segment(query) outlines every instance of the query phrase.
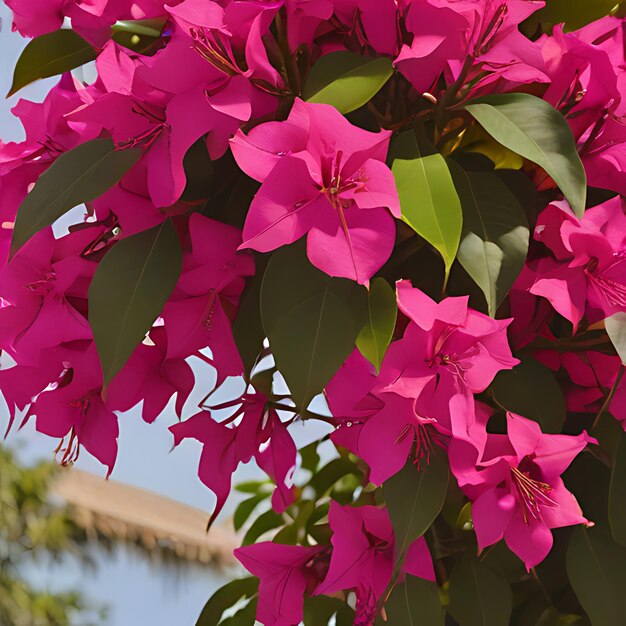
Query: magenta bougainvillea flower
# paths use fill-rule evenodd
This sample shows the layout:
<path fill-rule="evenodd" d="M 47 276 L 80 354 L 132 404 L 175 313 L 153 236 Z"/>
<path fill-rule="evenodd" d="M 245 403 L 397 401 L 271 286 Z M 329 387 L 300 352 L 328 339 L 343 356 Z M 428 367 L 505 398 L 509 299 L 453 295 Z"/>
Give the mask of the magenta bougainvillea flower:
<path fill-rule="evenodd" d="M 394 563 L 394 539 L 393 530 L 386 510 L 371 506 L 350 507 L 331 502 L 329 521 L 333 534 L 332 539 L 333 549 L 328 571 L 325 578 L 317 588 L 316 593 L 332 594 L 344 590 L 354 589 L 357 596 L 355 624 L 371 626 L 377 613 L 377 603 L 390 582 Z M 430 580 L 435 580 L 432 560 L 424 539 L 420 537 L 408 551 L 403 567 L 405 572 Z"/>
<path fill-rule="evenodd" d="M 216 494 L 217 502 L 210 524 L 219 514 L 230 491 L 232 475 L 240 463 L 245 463 L 254 457 L 258 465 L 272 477 L 277 486 L 272 501 L 275 511 L 282 512 L 293 500 L 293 477 L 296 465 L 296 446 L 275 409 L 268 406 L 268 398 L 263 393 L 243 394 L 240 399 L 211 408 L 215 410 L 239 405 L 233 415 L 221 422 L 214 420 L 208 412 L 202 412 L 170 428 L 177 446 L 183 439 L 194 438 L 203 444 L 199 468 L 199 478 Z"/>
<path fill-rule="evenodd" d="M 490 435 L 486 449 L 477 466 L 468 465 L 464 468 L 464 449 L 451 444 L 449 451 L 451 458 L 458 454 L 457 464 L 453 464 L 460 486 L 473 501 L 472 517 L 480 550 L 504 538 L 510 549 L 521 558 L 529 569 L 541 562 L 551 549 L 553 541 L 551 529 L 587 523 L 575 498 L 565 487 L 561 475 L 576 457 L 588 444 L 597 442 L 585 432 L 578 436 L 544 434 L 537 423 L 510 412 L 507 416 L 507 435 Z"/>
<path fill-rule="evenodd" d="M 535 237 L 549 247 L 554 256 L 541 259 L 537 265 L 535 282 L 530 289 L 531 293 L 548 299 L 554 308 L 576 328 L 585 314 L 591 324 L 618 312 L 626 311 L 626 219 L 621 198 L 616 198 L 588 210 L 580 221 L 574 216 L 566 205 L 553 204 L 544 210 L 536 227 Z"/>
<path fill-rule="evenodd" d="M 434 592 L 419 599 L 460 623 L 476 597 L 458 565 L 465 558 L 488 581 L 499 576 L 500 549 L 477 561 L 474 534 L 481 550 L 500 542 L 531 570 L 549 555 L 555 528 L 578 525 L 569 546 L 570 585 L 561 558 L 549 563 L 561 571 L 548 606 L 534 577 L 511 578 L 514 611 L 543 621 L 564 615 L 595 624 L 592 569 L 580 554 L 581 538 L 626 545 L 618 498 L 625 478 L 610 430 L 626 425 L 626 201 L 626 18 L 618 6 L 592 22 L 567 4 L 528 0 L 8 0 L 16 33 L 36 40 L 24 48 L 11 93 L 62 68 L 39 103 L 17 98 L 11 112 L 23 129 L 23 139 L 0 143 L 0 390 L 9 410 L 7 432 L 28 424 L 54 440 L 58 462 L 71 466 L 85 450 L 113 472 L 122 413 L 135 409 L 151 425 L 168 409 L 180 420 L 169 429 L 175 445 L 192 438 L 202 446 L 197 476 L 217 498 L 210 522 L 223 510 L 240 463 L 255 463 L 268 479 L 238 486 L 246 498 L 233 515 L 248 544 L 235 555 L 259 582 L 259 594 L 242 614 L 267 626 L 297 626 L 311 614 L 342 622 L 354 612 L 354 626 L 401 622 L 397 612 L 412 609 L 400 595 L 413 584 Z M 406 550 L 395 539 L 403 507 L 415 504 L 429 529 Z M 582 511 L 578 504 L 602 500 L 602 508 Z M 624 560 L 617 546 L 596 553 Z M 191 399 L 210 392 L 190 411 Z"/>
<path fill-rule="evenodd" d="M 248 571 L 260 579 L 257 618 L 262 623 L 278 626 L 290 626 L 301 623 L 303 618 L 303 597 L 311 595 L 328 566 L 328 560 L 325 548 L 318 546 L 309 547 L 293 545 L 283 545 L 271 542 L 264 542 L 236 549 L 234 553 L 237 558 Z"/>
<path fill-rule="evenodd" d="M 384 163 L 390 136 L 389 132 L 371 133 L 351 125 L 333 107 L 306 103 L 297 100 L 286 122 L 258 126 L 247 136 L 239 132 L 231 142 L 234 156 L 242 170 L 263 184 L 252 203 L 244 226 L 242 247 L 267 252 L 306 236 L 308 257 L 315 266 L 332 276 L 346 277 L 365 284 L 390 256 L 395 234 L 393 216 L 400 217 L 400 206 L 391 171 Z"/>

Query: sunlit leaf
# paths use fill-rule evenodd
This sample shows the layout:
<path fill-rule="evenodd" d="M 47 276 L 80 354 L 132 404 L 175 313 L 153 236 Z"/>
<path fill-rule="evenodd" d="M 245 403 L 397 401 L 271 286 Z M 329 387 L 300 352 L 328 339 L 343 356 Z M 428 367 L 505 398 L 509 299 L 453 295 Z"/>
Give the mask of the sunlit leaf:
<path fill-rule="evenodd" d="M 332 105 L 342 113 L 346 114 L 366 104 L 383 86 L 394 72 L 391 59 L 384 57 L 375 58 L 358 55 L 349 51 L 337 51 L 322 56 L 312 68 L 303 90 L 303 99 L 313 103 L 323 103 Z"/>
<path fill-rule="evenodd" d="M 543 168 L 552 178 L 561 190 L 577 215 L 581 217 L 585 209 L 587 187 L 586 174 L 576 148 L 576 143 L 569 126 L 563 115 L 547 102 L 529 94 L 519 93 L 489 95 L 472 101 L 465 107 L 489 134 L 501 144 Z"/>
<path fill-rule="evenodd" d="M 444 260 L 447 275 L 450 270 L 459 246 L 463 222 L 463 214 L 460 200 L 445 159 L 439 154 L 424 155 L 412 130 L 401 134 L 393 144 L 390 153 L 391 166 L 400 200 L 403 220 L 440 252 Z"/>
<path fill-rule="evenodd" d="M 605 327 L 611 341 L 622 361 L 622 363 L 626 365 L 626 313 L 622 312 L 619 312 L 605 319 Z"/>

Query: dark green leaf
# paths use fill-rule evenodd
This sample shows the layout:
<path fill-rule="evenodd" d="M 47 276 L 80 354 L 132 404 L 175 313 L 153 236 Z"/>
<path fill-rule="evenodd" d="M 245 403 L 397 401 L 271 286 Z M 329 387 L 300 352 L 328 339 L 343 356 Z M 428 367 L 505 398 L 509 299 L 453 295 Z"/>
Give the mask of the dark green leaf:
<path fill-rule="evenodd" d="M 121 370 L 137 346 L 143 339 L 160 313 L 175 286 L 181 271 L 182 255 L 179 238 L 169 217 L 160 225 L 121 240 L 112 247 L 99 264 L 89 289 L 89 319 L 103 370 L 105 386 Z"/>
<path fill-rule="evenodd" d="M 626 434 L 622 431 L 619 435 L 619 444 L 617 449 L 617 453 L 613 462 L 609 494 L 609 517 L 613 538 L 622 545 L 626 547 Z"/>
<path fill-rule="evenodd" d="M 236 612 L 236 613 L 220 622 L 219 626 L 255 626 L 256 622 L 256 618 L 258 598 L 256 596 L 244 607 Z"/>
<path fill-rule="evenodd" d="M 392 145 L 391 155 L 393 172 L 402 208 L 402 218 L 410 227 L 439 251 L 443 258 L 448 276 L 459 246 L 463 222 L 463 214 L 460 201 L 445 159 L 438 153 L 425 156 L 412 130 L 401 134 Z"/>
<path fill-rule="evenodd" d="M 359 474 L 359 471 L 354 463 L 347 458 L 341 457 L 331 461 L 314 474 L 309 484 L 315 491 L 318 497 L 322 496 L 326 493 L 340 480 L 344 477 L 351 474 Z"/>
<path fill-rule="evenodd" d="M 586 201 L 586 174 L 576 148 L 576 143 L 569 126 L 563 115 L 547 102 L 529 94 L 517 93 L 496 94 L 477 99 L 467 104 L 466 108 L 488 133 L 501 144 L 543 168 L 553 179 L 568 200 L 575 213 L 580 217 L 584 212 Z"/>
<path fill-rule="evenodd" d="M 443 626 L 445 613 L 440 601 L 438 589 L 435 583 L 412 576 L 407 575 L 404 583 L 399 585 L 395 588 L 385 606 L 388 623 L 391 626 L 396 624 L 404 626 Z"/>
<path fill-rule="evenodd" d="M 36 37 L 27 44 L 19 58 L 15 67 L 12 85 L 7 97 L 11 96 L 24 87 L 40 79 L 58 75 L 76 68 L 96 59 L 97 53 L 90 44 L 72 30 L 63 29 Z"/>
<path fill-rule="evenodd" d="M 271 483 L 268 481 L 248 481 L 236 485 L 234 490 L 244 493 L 250 493 L 255 494 L 265 489 L 269 489 L 271 493 Z"/>
<path fill-rule="evenodd" d="M 261 502 L 269 497 L 272 493 L 268 492 L 266 493 L 262 493 L 255 495 L 250 498 L 243 501 L 237 506 L 233 516 L 233 523 L 235 531 L 239 531 L 246 522 L 255 509 Z"/>
<path fill-rule="evenodd" d="M 356 341 L 356 345 L 363 356 L 375 365 L 378 372 L 386 351 L 392 339 L 397 317 L 397 305 L 395 291 L 384 278 L 375 278 L 371 281 L 368 298 L 368 318 Z"/>
<path fill-rule="evenodd" d="M 343 114 L 348 113 L 366 104 L 383 86 L 394 72 L 391 59 L 384 57 L 375 58 L 363 56 L 347 51 L 337 51 L 322 56 L 312 69 L 303 90 L 303 98 L 309 102 L 331 104 Z"/>
<path fill-rule="evenodd" d="M 320 393 L 354 348 L 356 339 L 365 319 L 367 302 L 366 289 L 347 279 L 332 278 L 312 266 L 308 260 L 303 241 L 291 246 L 282 248 L 273 254 L 266 270 L 261 289 L 261 317 L 277 367 L 284 377 L 297 407 L 301 410 L 305 410 L 314 396 Z"/>
<path fill-rule="evenodd" d="M 133 20 L 124 20 L 116 22 L 111 29 L 111 38 L 117 43 L 139 54 L 148 55 L 155 53 L 160 47 L 161 37 L 164 25 L 168 21 L 164 18 L 149 18 L 151 19 Z"/>
<path fill-rule="evenodd" d="M 299 452 L 301 459 L 301 467 L 304 469 L 309 471 L 313 474 L 315 473 L 320 462 L 320 456 L 317 450 L 319 443 L 318 441 L 314 441 L 303 448 L 299 450 Z"/>
<path fill-rule="evenodd" d="M 284 523 L 283 517 L 272 510 L 269 510 L 261 515 L 256 519 L 248 530 L 242 542 L 242 545 L 249 545 L 256 542 L 256 540 L 264 534 L 283 525 Z"/>
<path fill-rule="evenodd" d="M 117 183 L 136 162 L 141 155 L 141 150 L 136 147 L 117 151 L 112 139 L 96 139 L 82 144 L 60 156 L 39 178 L 34 186 L 19 208 L 14 229 L 11 249 L 13 254 L 31 237 L 40 230 L 52 224 L 61 216 L 74 207 L 97 198 Z"/>
<path fill-rule="evenodd" d="M 205 139 L 200 139 L 191 146 L 185 155 L 183 163 L 184 167 L 186 182 L 185 188 L 181 196 L 181 200 L 188 202 L 193 202 L 208 198 L 211 192 L 215 166 L 209 155 Z"/>
<path fill-rule="evenodd" d="M 474 558 L 467 558 L 462 560 L 453 573 L 450 583 L 450 601 L 448 610 L 460 626 L 504 626 L 509 624 L 512 608 L 512 594 L 509 585 L 494 571 Z"/>
<path fill-rule="evenodd" d="M 304 618 L 303 620 L 304 626 L 327 626 L 333 616 L 337 615 L 339 617 L 346 614 L 349 620 L 347 623 L 351 625 L 354 618 L 354 613 L 350 607 L 344 602 L 336 598 L 321 595 L 304 599 Z"/>
<path fill-rule="evenodd" d="M 561 388 L 550 369 L 530 356 L 524 356 L 520 364 L 511 370 L 501 371 L 496 377 L 492 385 L 492 389 L 498 403 L 508 410 L 534 420 L 540 424 L 544 432 L 559 433 L 565 420 L 566 410 L 565 400 Z"/>
<path fill-rule="evenodd" d="M 424 534 L 443 507 L 449 479 L 449 465 L 439 450 L 432 450 L 428 464 L 424 463 L 420 470 L 410 459 L 403 469 L 384 483 L 383 487 L 386 505 L 394 529 L 396 554 L 404 555 L 413 541 Z"/>
<path fill-rule="evenodd" d="M 553 25 L 564 23 L 567 31 L 576 30 L 609 14 L 614 7 L 619 3 L 615 0 L 550 0 L 546 6 L 531 16 L 530 20 L 534 24 L 539 23 Z"/>
<path fill-rule="evenodd" d="M 234 580 L 217 590 L 208 601 L 196 623 L 196 626 L 218 626 L 222 618 L 223 613 L 233 606 L 243 598 L 249 598 L 255 595 L 258 589 L 258 579 L 253 577 L 245 578 Z"/>
<path fill-rule="evenodd" d="M 270 256 L 264 255 L 256 255 L 256 273 L 248 282 L 240 300 L 240 304 L 232 327 L 234 339 L 244 364 L 246 375 L 249 376 L 263 347 L 265 336 L 261 319 L 260 303 L 261 295 L 261 288 L 265 269 Z"/>
<path fill-rule="evenodd" d="M 611 341 L 622 361 L 622 363 L 626 365 L 626 313 L 622 312 L 619 312 L 605 319 L 605 327 Z"/>
<path fill-rule="evenodd" d="M 529 228 L 525 212 L 509 189 L 495 174 L 487 172 L 467 172 L 451 161 L 450 167 L 463 209 L 463 231 L 457 257 L 462 266 L 482 290 L 486 299 L 490 316 L 495 316 L 496 310 L 507 294 L 524 266 L 528 250 L 529 240 Z"/>
<path fill-rule="evenodd" d="M 590 529 L 580 526 L 575 531 L 571 539 L 567 555 L 567 570 L 571 584 L 583 608 L 589 616 L 593 626 L 623 626 L 626 610 L 626 549 L 614 543 L 608 533 L 598 527 Z"/>
<path fill-rule="evenodd" d="M 569 614 L 562 614 L 553 607 L 550 607 L 543 612 L 535 624 L 535 626 L 582 626 L 585 622 L 581 616 Z"/>

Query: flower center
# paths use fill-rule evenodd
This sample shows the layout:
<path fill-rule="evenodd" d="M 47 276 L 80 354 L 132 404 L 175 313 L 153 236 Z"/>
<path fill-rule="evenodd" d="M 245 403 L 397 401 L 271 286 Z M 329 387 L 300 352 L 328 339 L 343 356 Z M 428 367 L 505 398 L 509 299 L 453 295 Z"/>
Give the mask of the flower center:
<path fill-rule="evenodd" d="M 626 285 L 608 277 L 606 273 L 618 263 L 623 261 L 623 254 L 615 253 L 616 260 L 604 270 L 598 271 L 599 260 L 594 257 L 585 266 L 584 271 L 589 278 L 597 287 L 606 298 L 610 305 L 622 308 L 626 308 Z"/>
<path fill-rule="evenodd" d="M 546 483 L 532 478 L 529 471 L 524 471 L 517 467 L 511 467 L 511 476 L 517 492 L 518 500 L 521 504 L 524 522 L 528 524 L 531 517 L 536 520 L 541 520 L 541 507 L 545 506 L 553 508 L 559 505 L 547 495 L 552 491 L 552 487 Z"/>
<path fill-rule="evenodd" d="M 40 296 L 44 297 L 50 293 L 54 287 L 55 282 L 56 278 L 54 271 L 49 271 L 43 279 L 29 283 L 26 286 L 27 289 Z"/>

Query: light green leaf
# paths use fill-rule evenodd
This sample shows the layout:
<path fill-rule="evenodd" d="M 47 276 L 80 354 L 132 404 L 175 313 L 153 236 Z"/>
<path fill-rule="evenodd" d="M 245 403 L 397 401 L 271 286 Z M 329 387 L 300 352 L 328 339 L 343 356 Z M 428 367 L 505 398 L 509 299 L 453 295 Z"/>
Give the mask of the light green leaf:
<path fill-rule="evenodd" d="M 593 626 L 623 626 L 626 613 L 626 549 L 614 543 L 607 532 L 597 527 L 588 529 L 580 525 L 575 531 L 571 539 L 567 554 L 567 571 L 572 586 L 583 608 L 588 615 Z"/>
<path fill-rule="evenodd" d="M 142 153 L 137 147 L 117 151 L 112 140 L 107 138 L 88 141 L 63 154 L 42 174 L 19 208 L 16 219 L 11 248 L 13 254 L 38 231 L 52 224 L 69 210 L 76 206 L 95 199 L 115 185 L 136 162 Z"/>
<path fill-rule="evenodd" d="M 179 238 L 169 218 L 160 225 L 121 240 L 112 247 L 99 264 L 89 289 L 89 320 L 102 366 L 105 384 L 109 383 L 123 367 L 137 346 L 143 339 L 160 313 L 175 286 L 181 271 L 182 255 Z"/>
<path fill-rule="evenodd" d="M 395 291 L 384 278 L 376 278 L 371 281 L 368 297 L 368 318 L 356 341 L 357 346 L 361 353 L 365 357 L 379 369 L 386 351 L 391 341 L 395 327 L 397 316 L 397 305 Z"/>
<path fill-rule="evenodd" d="M 512 608 L 512 593 L 508 583 L 494 571 L 473 557 L 462 560 L 453 573 L 450 583 L 450 601 L 448 610 L 460 626 L 502 626 L 509 624 Z"/>
<path fill-rule="evenodd" d="M 150 18 L 139 20 L 125 20 L 117 21 L 111 28 L 111 37 L 115 42 L 140 54 L 147 55 L 153 54 L 158 50 L 163 29 L 167 21 L 167 18 Z"/>
<path fill-rule="evenodd" d="M 442 509 L 447 490 L 449 477 L 449 466 L 447 460 L 438 451 L 432 450 L 428 464 L 424 462 L 419 470 L 410 459 L 403 469 L 384 483 L 383 488 L 386 506 L 394 529 L 396 555 L 405 555 L 411 543 L 426 531 Z"/>
<path fill-rule="evenodd" d="M 247 578 L 237 579 L 230 582 L 216 591 L 206 604 L 201 614 L 196 623 L 196 626 L 218 626 L 225 611 L 234 606 L 243 598 L 251 598 L 257 593 L 259 581 L 254 577 L 245 577 Z"/>
<path fill-rule="evenodd" d="M 282 248 L 273 254 L 265 273 L 261 290 L 261 317 L 277 367 L 284 377 L 297 407 L 304 412 L 312 398 L 320 392 L 354 349 L 357 336 L 365 321 L 367 302 L 366 289 L 349 280 L 331 277 L 313 267 L 308 260 L 303 241 L 290 246 Z"/>
<path fill-rule="evenodd" d="M 477 99 L 466 105 L 467 110 L 493 138 L 506 147 L 543 168 L 552 178 L 562 191 L 575 213 L 580 217 L 585 210 L 587 185 L 585 172 L 576 148 L 576 143 L 568 124 L 563 115 L 547 102 L 529 94 L 517 93 L 496 94 Z"/>
<path fill-rule="evenodd" d="M 437 153 L 424 156 L 413 131 L 408 131 L 401 134 L 392 145 L 390 155 L 392 162 L 391 166 L 401 204 L 402 218 L 405 222 L 439 251 L 444 260 L 447 276 L 454 260 L 459 246 L 463 223 L 463 214 L 459 197 L 446 162 L 442 155 Z"/>
<path fill-rule="evenodd" d="M 387 617 L 387 622 L 390 626 L 395 624 L 405 626 L 443 626 L 445 613 L 440 600 L 438 588 L 435 583 L 407 574 L 404 583 L 396 586 L 385 606 L 385 610 Z"/>
<path fill-rule="evenodd" d="M 524 266 L 529 246 L 529 227 L 525 212 L 516 198 L 509 189 L 495 174 L 488 172 L 468 172 L 453 162 L 449 162 L 450 167 L 463 209 L 463 231 L 457 257 L 462 266 L 481 289 L 485 295 L 490 316 L 495 316 L 496 310 L 507 294 Z"/>
<path fill-rule="evenodd" d="M 622 312 L 619 312 L 605 319 L 605 325 L 607 333 L 612 343 L 621 359 L 623 364 L 626 365 L 626 313 Z"/>
<path fill-rule="evenodd" d="M 613 463 L 609 492 L 609 517 L 613 538 L 623 546 L 626 546 L 626 435 L 622 430 L 618 435 L 618 445 L 616 454 Z"/>
<path fill-rule="evenodd" d="M 96 59 L 97 53 L 90 44 L 72 30 L 63 29 L 42 35 L 33 39 L 26 45 L 15 66 L 12 85 L 7 97 L 11 96 L 24 87 L 40 79 L 58 75 L 76 68 Z"/>
<path fill-rule="evenodd" d="M 560 433 L 566 416 L 566 405 L 562 390 L 551 370 L 541 363 L 530 356 L 524 356 L 520 364 L 512 369 L 499 372 L 492 384 L 492 388 L 496 401 L 506 409 L 524 416 L 537 422 L 541 425 L 543 431 L 550 433 Z"/>
<path fill-rule="evenodd" d="M 270 531 L 283 526 L 285 522 L 282 516 L 270 509 L 256 518 L 246 533 L 242 541 L 243 546 L 249 545 L 255 543 L 261 536 Z"/>
<path fill-rule="evenodd" d="M 324 103 L 332 105 L 344 114 L 348 113 L 364 105 L 379 91 L 392 75 L 393 68 L 391 59 L 384 57 L 375 58 L 363 56 L 347 51 L 337 51 L 322 56 L 312 68 L 303 90 L 303 98 L 309 102 L 316 103 Z"/>

